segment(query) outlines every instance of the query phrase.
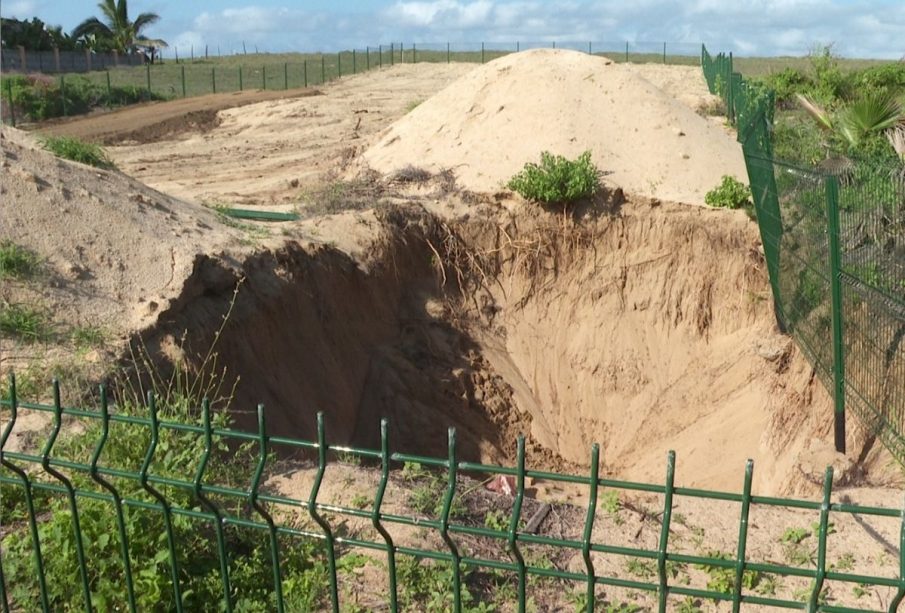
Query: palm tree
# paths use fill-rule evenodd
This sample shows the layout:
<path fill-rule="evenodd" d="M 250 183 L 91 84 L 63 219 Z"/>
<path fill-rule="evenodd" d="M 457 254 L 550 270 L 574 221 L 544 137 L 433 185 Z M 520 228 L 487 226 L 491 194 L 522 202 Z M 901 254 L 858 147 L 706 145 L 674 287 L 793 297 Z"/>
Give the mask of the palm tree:
<path fill-rule="evenodd" d="M 825 130 L 835 135 L 850 148 L 856 148 L 872 136 L 887 134 L 905 123 L 905 108 L 897 101 L 893 92 L 870 91 L 857 100 L 832 113 L 821 107 L 812 100 L 801 94 L 797 94 L 798 101 L 807 113 Z"/>
<path fill-rule="evenodd" d="M 106 23 L 95 17 L 88 18 L 76 27 L 72 33 L 72 37 L 76 39 L 93 35 L 98 39 L 105 39 L 110 42 L 113 48 L 124 53 L 134 52 L 138 46 L 150 46 L 159 47 L 166 46 L 165 41 L 149 39 L 141 34 L 142 29 L 159 21 L 159 15 L 149 12 L 140 14 L 131 22 L 128 17 L 127 0 L 102 0 L 98 6 L 105 19 Z"/>

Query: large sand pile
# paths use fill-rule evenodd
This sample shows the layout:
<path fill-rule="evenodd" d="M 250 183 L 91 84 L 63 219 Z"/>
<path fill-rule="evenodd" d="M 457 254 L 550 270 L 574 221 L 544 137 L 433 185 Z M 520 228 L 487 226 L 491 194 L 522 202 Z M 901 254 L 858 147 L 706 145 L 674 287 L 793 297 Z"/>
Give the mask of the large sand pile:
<path fill-rule="evenodd" d="M 29 134 L 5 126 L 1 132 L 2 168 L 0 175 L 0 240 L 7 240 L 36 252 L 43 264 L 42 279 L 33 284 L 7 284 L 2 299 L 11 302 L 26 302 L 49 313 L 56 325 L 96 325 L 114 333 L 137 329 L 153 321 L 164 306 L 181 292 L 184 280 L 190 275 L 196 254 L 217 251 L 233 241 L 235 233 L 218 221 L 214 213 L 188 204 L 150 188 L 115 170 L 103 170 L 60 159 L 45 150 Z"/>
<path fill-rule="evenodd" d="M 497 190 L 528 161 L 537 161 L 542 150 L 571 157 L 591 149 L 595 163 L 605 174 L 605 181 L 627 191 L 673 201 L 703 204 L 704 194 L 728 174 L 744 180 L 746 173 L 740 147 L 725 131 L 640 76 L 629 66 L 618 65 L 604 58 L 573 51 L 541 49 L 505 56 L 469 73 L 428 100 L 390 127 L 378 142 L 362 156 L 367 164 L 384 173 L 411 164 L 433 170 L 452 168 L 461 186 L 477 191 Z"/>

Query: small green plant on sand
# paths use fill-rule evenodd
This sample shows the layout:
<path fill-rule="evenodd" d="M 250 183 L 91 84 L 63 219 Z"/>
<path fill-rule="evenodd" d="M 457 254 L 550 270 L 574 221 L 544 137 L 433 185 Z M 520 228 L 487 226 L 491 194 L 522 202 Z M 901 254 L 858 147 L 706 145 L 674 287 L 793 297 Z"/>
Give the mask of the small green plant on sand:
<path fill-rule="evenodd" d="M 541 153 L 541 164 L 527 163 L 521 171 L 511 178 L 507 187 L 527 199 L 550 205 L 566 205 L 593 196 L 599 189 L 599 172 L 591 159 L 591 151 L 583 152 L 576 160 L 569 160 L 562 156 L 554 155 L 546 151 Z"/>
<path fill-rule="evenodd" d="M 99 145 L 85 142 L 73 137 L 47 137 L 43 144 L 46 149 L 59 157 L 76 162 L 100 168 L 115 168 L 114 164 Z"/>
<path fill-rule="evenodd" d="M 0 334 L 20 339 L 27 342 L 34 342 L 47 339 L 51 332 L 51 325 L 44 313 L 27 305 L 4 302 L 0 302 Z"/>
<path fill-rule="evenodd" d="M 38 256 L 29 250 L 16 244 L 11 241 L 5 240 L 0 243 L 0 279 L 26 279 L 32 277 L 37 273 L 39 262 Z"/>
<path fill-rule="evenodd" d="M 749 188 L 733 177 L 728 175 L 724 175 L 719 186 L 709 191 L 705 196 L 705 203 L 710 206 L 718 208 L 726 208 L 733 209 L 746 208 L 751 206 L 751 193 Z"/>

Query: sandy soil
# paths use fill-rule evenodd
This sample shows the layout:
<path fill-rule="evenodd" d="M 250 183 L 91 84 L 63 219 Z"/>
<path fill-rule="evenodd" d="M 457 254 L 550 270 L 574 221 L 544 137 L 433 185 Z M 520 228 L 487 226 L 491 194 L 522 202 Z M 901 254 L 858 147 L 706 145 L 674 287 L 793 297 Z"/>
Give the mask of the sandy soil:
<path fill-rule="evenodd" d="M 413 164 L 435 172 L 451 168 L 461 186 L 477 191 L 498 191 L 528 162 L 538 162 L 542 150 L 573 159 L 588 149 L 607 184 L 635 194 L 691 204 L 704 204 L 704 194 L 717 185 L 725 174 L 744 180 L 746 172 L 740 146 L 727 133 L 675 97 L 679 82 L 663 78 L 664 71 L 648 71 L 651 81 L 636 74 L 635 67 L 616 64 L 604 58 L 574 51 L 539 49 L 500 58 L 477 69 L 429 99 L 383 133 L 379 142 L 362 156 L 363 163 L 385 173 Z M 700 75 L 685 101 L 699 98 Z M 652 80 L 669 85 L 666 90 L 658 88 Z"/>
<path fill-rule="evenodd" d="M 694 112 L 708 100 L 698 69 L 616 67 L 599 58 L 544 51 L 512 56 L 488 65 L 401 65 L 332 82 L 319 95 L 281 99 L 223 110 L 173 139 L 152 118 L 171 103 L 120 111 L 114 125 L 94 117 L 66 123 L 64 129 L 107 142 L 120 171 L 100 171 L 53 159 L 18 132 L 4 130 L 2 236 L 34 248 L 47 262 L 49 283 L 6 287 L 5 301 L 42 299 L 61 327 L 96 321 L 120 339 L 139 329 L 156 348 L 191 330 L 201 346 L 216 336 L 238 279 L 246 278 L 230 324 L 219 338 L 221 357 L 246 379 L 237 404 L 245 408 L 261 401 L 280 410 L 268 423 L 281 433 L 310 437 L 314 407 L 326 410 L 332 434 L 373 447 L 375 421 L 384 414 L 394 418 L 396 439 L 427 453 L 441 448 L 448 423 L 461 427 L 464 448 L 471 459 L 511 460 L 515 434 L 527 433 L 538 465 L 562 469 L 584 464 L 590 442 L 603 442 L 607 470 L 618 476 L 660 481 L 665 450 L 680 450 L 681 483 L 737 490 L 745 457 L 759 459 L 759 492 L 815 491 L 812 474 L 802 467 L 838 463 L 842 480 L 864 479 L 849 460 L 826 452 L 832 406 L 804 359 L 773 327 L 772 309 L 755 226 L 742 214 L 662 201 L 697 203 L 722 174 L 744 175 L 737 146 L 723 129 Z M 611 187 L 574 220 L 545 213 L 511 194 L 492 194 L 508 169 L 557 144 L 566 155 L 591 147 Z M 421 185 L 401 185 L 397 176 L 361 179 L 366 198 L 352 206 L 345 190 L 330 213 L 279 226 L 226 224 L 197 203 L 297 206 L 312 191 L 359 174 L 362 159 L 390 171 L 407 162 L 453 170 L 458 186 L 437 175 Z M 853 454 L 864 451 L 871 483 L 889 483 L 888 459 L 853 424 Z M 468 114 L 475 98 L 482 98 L 486 115 L 506 119 L 496 109 L 522 110 L 502 126 Z M 461 153 L 436 135 L 438 122 L 463 128 Z M 541 91 L 537 86 L 560 60 L 563 86 Z M 185 109 L 160 112 L 168 126 L 191 125 Z M 514 138 L 522 130 L 518 145 L 475 136 L 487 132 Z M 141 141 L 129 113 L 141 118 L 150 146 Z M 529 94 L 514 73 L 533 73 Z M 16 362 L 4 353 L 4 370 Z M 440 91 L 461 76 L 454 90 Z"/>

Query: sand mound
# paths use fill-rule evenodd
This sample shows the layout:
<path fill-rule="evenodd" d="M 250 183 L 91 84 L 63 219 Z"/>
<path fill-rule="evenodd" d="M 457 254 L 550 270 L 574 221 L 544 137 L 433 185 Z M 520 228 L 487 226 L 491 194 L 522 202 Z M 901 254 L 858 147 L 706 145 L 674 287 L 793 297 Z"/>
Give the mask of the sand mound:
<path fill-rule="evenodd" d="M 542 150 L 573 157 L 589 149 L 597 166 L 606 173 L 605 181 L 634 193 L 675 201 L 703 204 L 704 194 L 726 174 L 746 179 L 745 169 L 740 147 L 725 131 L 634 72 L 631 66 L 618 65 L 604 58 L 573 51 L 540 49 L 505 56 L 467 74 L 419 106 L 388 129 L 381 139 L 362 156 L 365 162 L 378 171 L 389 172 L 411 163 L 433 170 L 452 167 L 461 186 L 477 191 L 491 191 L 499 188 L 528 161 L 537 161 Z"/>
<path fill-rule="evenodd" d="M 0 134 L 3 167 L 0 183 L 3 204 L 0 208 L 0 240 L 8 240 L 34 251 L 43 262 L 43 278 L 33 287 L 4 287 L 4 301 L 27 301 L 51 313 L 55 324 L 95 324 L 117 332 L 139 328 L 156 318 L 159 308 L 181 291 L 184 280 L 190 275 L 196 254 L 215 251 L 232 241 L 232 234 L 217 220 L 216 215 L 154 190 L 117 171 L 99 169 L 59 159 L 43 149 L 30 135 L 5 126 Z M 39 297 L 26 295 L 39 290 Z"/>

